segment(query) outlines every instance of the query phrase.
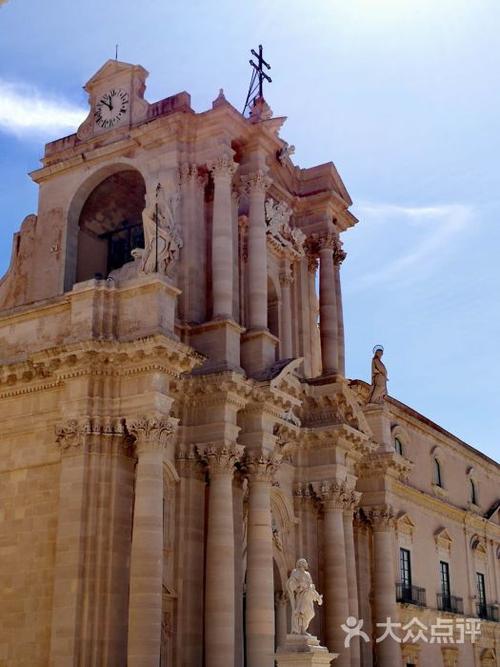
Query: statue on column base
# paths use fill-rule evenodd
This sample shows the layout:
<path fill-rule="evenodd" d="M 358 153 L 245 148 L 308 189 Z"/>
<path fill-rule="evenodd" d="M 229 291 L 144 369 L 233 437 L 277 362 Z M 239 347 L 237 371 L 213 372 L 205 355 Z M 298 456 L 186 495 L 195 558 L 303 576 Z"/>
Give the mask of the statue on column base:
<path fill-rule="evenodd" d="M 321 645 L 318 639 L 306 632 L 315 615 L 314 603 L 322 604 L 322 596 L 317 592 L 308 569 L 308 565 L 306 559 L 300 558 L 290 576 L 287 582 L 286 587 L 292 609 L 291 622 L 292 633 L 286 635 L 286 641 L 278 650 L 276 654 L 277 667 L 287 667 L 293 665 L 297 667 L 327 667 L 338 655 L 329 652 L 327 648 Z"/>

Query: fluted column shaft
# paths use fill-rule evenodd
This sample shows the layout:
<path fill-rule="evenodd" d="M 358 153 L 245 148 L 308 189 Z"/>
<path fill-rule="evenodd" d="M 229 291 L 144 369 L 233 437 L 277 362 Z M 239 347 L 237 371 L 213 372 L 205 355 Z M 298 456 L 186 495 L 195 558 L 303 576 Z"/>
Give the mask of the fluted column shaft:
<path fill-rule="evenodd" d="M 337 238 L 333 257 L 334 263 L 334 273 L 337 313 L 337 330 L 338 352 L 338 371 L 343 375 L 345 375 L 345 342 L 341 285 L 340 272 L 340 268 L 342 263 L 346 256 L 346 254 L 342 249 L 341 242 Z"/>
<path fill-rule="evenodd" d="M 232 210 L 232 178 L 237 166 L 230 157 L 223 156 L 214 161 L 210 166 L 214 184 L 214 193 L 212 231 L 212 278 L 213 300 L 213 318 L 231 318 L 233 310 L 234 257 Z"/>
<path fill-rule="evenodd" d="M 205 612 L 205 667 L 233 666 L 235 658 L 235 586 L 233 492 L 233 479 L 234 465 L 238 457 L 238 449 L 222 447 L 207 450 L 206 455 L 210 476 L 206 555 Z"/>
<path fill-rule="evenodd" d="M 359 617 L 358 600 L 358 590 L 355 551 L 354 541 L 353 518 L 354 502 L 353 505 L 344 510 L 343 516 L 346 556 L 348 597 L 349 615 L 357 618 Z M 351 667 L 359 667 L 360 663 L 360 647 L 359 638 L 355 637 L 351 642 L 350 648 L 351 660 Z"/>
<path fill-rule="evenodd" d="M 286 594 L 279 592 L 275 595 L 276 609 L 276 642 L 277 648 L 284 646 L 288 628 L 288 609 L 287 604 L 288 600 Z"/>
<path fill-rule="evenodd" d="M 280 341 L 280 357 L 283 359 L 292 358 L 292 324 L 291 301 L 291 287 L 293 280 L 290 268 L 289 269 L 280 275 L 281 297 L 281 318 Z"/>
<path fill-rule="evenodd" d="M 344 648 L 344 640 L 345 634 L 341 627 L 349 615 L 349 604 L 344 526 L 343 514 L 345 506 L 344 490 L 334 482 L 323 487 L 321 493 L 324 506 L 324 580 L 326 603 L 326 621 L 325 625 L 326 643 L 328 650 L 340 653 L 336 663 L 337 667 L 351 667 L 349 650 Z"/>
<path fill-rule="evenodd" d="M 320 275 L 319 295 L 320 305 L 320 328 L 322 367 L 323 375 L 338 372 L 338 340 L 337 299 L 335 285 L 335 276 L 333 258 L 333 252 L 335 241 L 333 235 L 324 235 L 319 241 Z"/>
<path fill-rule="evenodd" d="M 136 448 L 137 458 L 132 541 L 131 549 L 129 605 L 128 658 L 127 663 L 129 667 L 157 667 L 159 663 L 161 643 L 163 565 L 163 451 L 168 435 L 173 433 L 174 425 L 167 419 L 151 419 L 143 418 L 129 424 L 129 431 L 136 439 Z"/>
<path fill-rule="evenodd" d="M 266 456 L 247 460 L 249 491 L 248 502 L 247 557 L 246 630 L 246 647 L 247 667 L 274 667 L 274 597 L 271 504 L 271 488 L 272 476 L 277 463 Z"/>
<path fill-rule="evenodd" d="M 373 532 L 374 560 L 374 592 L 375 616 L 374 623 L 386 623 L 387 618 L 397 622 L 398 614 L 395 592 L 394 536 L 394 519 L 391 511 L 387 509 L 374 509 L 369 514 Z M 401 649 L 400 644 L 389 637 L 376 645 L 378 664 L 387 665 L 399 664 L 401 660 Z"/>
<path fill-rule="evenodd" d="M 248 316 L 250 329 L 267 329 L 268 325 L 267 316 L 267 252 L 265 206 L 265 195 L 269 182 L 263 171 L 258 171 L 246 179 L 249 199 L 248 248 Z"/>

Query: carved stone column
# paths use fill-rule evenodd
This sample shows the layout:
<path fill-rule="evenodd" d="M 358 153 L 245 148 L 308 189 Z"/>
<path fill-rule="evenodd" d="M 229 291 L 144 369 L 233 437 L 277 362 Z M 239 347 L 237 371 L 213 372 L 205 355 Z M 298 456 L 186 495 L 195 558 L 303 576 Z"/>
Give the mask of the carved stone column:
<path fill-rule="evenodd" d="M 307 254 L 307 272 L 308 304 L 309 302 L 308 313 L 309 321 L 307 330 L 309 339 L 310 376 L 314 377 L 320 374 L 322 365 L 321 356 L 321 344 L 318 323 L 319 310 L 318 297 L 316 289 L 316 279 L 319 263 L 317 255 L 310 248 Z"/>
<path fill-rule="evenodd" d="M 203 623 L 199 621 L 203 616 L 203 596 L 199 592 L 203 590 L 204 582 L 205 548 L 205 496 L 206 484 L 204 467 L 193 446 L 188 446 L 179 455 L 176 464 L 180 479 L 179 484 L 179 516 L 183 518 L 179 524 L 180 537 L 178 547 L 180 551 L 179 557 L 183 565 L 182 583 L 179 585 L 178 614 L 176 633 L 177 654 L 182 656 L 185 665 L 192 667 L 203 667 Z"/>
<path fill-rule="evenodd" d="M 271 512 L 271 488 L 272 478 L 279 461 L 273 457 L 255 456 L 247 459 L 246 466 L 249 486 L 248 507 L 247 552 L 246 637 L 246 647 L 247 667 L 274 667 L 274 601 L 273 558 Z"/>
<path fill-rule="evenodd" d="M 181 294 L 179 298 L 179 314 L 181 319 L 191 323 L 204 321 L 206 313 L 206 226 L 204 218 L 204 189 L 207 179 L 207 175 L 200 175 L 196 165 L 183 164 L 180 170 L 181 205 L 182 224 L 184 243 L 181 253 L 180 271 L 181 269 L 180 282 Z"/>
<path fill-rule="evenodd" d="M 359 619 L 358 596 L 358 588 L 355 551 L 353 523 L 355 509 L 359 501 L 361 494 L 351 490 L 346 496 L 346 503 L 343 515 L 346 556 L 349 615 Z M 359 637 L 354 637 L 350 645 L 351 663 L 351 667 L 359 667 L 360 663 L 360 644 Z"/>
<path fill-rule="evenodd" d="M 230 156 L 222 156 L 209 165 L 214 182 L 214 194 L 212 232 L 212 275 L 213 297 L 213 318 L 232 319 L 233 307 L 234 266 L 233 255 L 234 250 L 233 239 L 232 190 L 232 179 L 237 167 Z"/>
<path fill-rule="evenodd" d="M 249 317 L 248 328 L 260 330 L 268 328 L 267 315 L 267 252 L 265 206 L 265 194 L 270 181 L 266 176 L 264 171 L 260 170 L 245 179 L 247 187 L 249 199 L 248 255 L 248 311 Z"/>
<path fill-rule="evenodd" d="M 281 318 L 280 341 L 280 357 L 283 359 L 292 358 L 292 324 L 291 301 L 291 286 L 293 282 L 291 267 L 289 267 L 279 275 L 281 290 Z"/>
<path fill-rule="evenodd" d="M 276 646 L 279 648 L 285 645 L 288 628 L 288 598 L 286 594 L 282 592 L 278 592 L 275 596 L 276 612 Z"/>
<path fill-rule="evenodd" d="M 205 595 L 205 667 L 233 666 L 235 659 L 235 572 L 234 553 L 233 480 L 234 466 L 241 454 L 241 447 L 234 446 L 209 446 L 204 451 L 210 476 L 206 554 Z"/>
<path fill-rule="evenodd" d="M 68 419 L 56 427 L 56 441 L 61 453 L 59 481 L 59 507 L 55 553 L 50 655 L 50 666 L 73 664 L 125 664 L 127 659 L 125 642 L 128 620 L 128 582 L 130 549 L 129 532 L 126 528 L 131 523 L 134 466 L 122 419 L 85 417 L 80 419 Z"/>
<path fill-rule="evenodd" d="M 128 427 L 131 435 L 135 437 L 135 444 L 137 459 L 133 526 L 130 569 L 128 647 L 128 655 L 127 666 L 132 667 L 157 667 L 159 660 L 161 644 L 163 565 L 163 453 L 169 436 L 175 432 L 176 424 L 174 420 L 161 417 L 142 417 L 130 423 Z"/>
<path fill-rule="evenodd" d="M 323 537 L 324 557 L 324 578 L 326 613 L 326 621 L 325 625 L 326 643 L 328 650 L 340 653 L 336 664 L 340 667 L 351 667 L 350 650 L 343 647 L 345 634 L 341 627 L 349 615 L 349 596 L 348 592 L 346 554 L 343 513 L 349 501 L 349 492 L 343 483 L 333 482 L 323 482 L 319 489 L 319 495 L 322 500 L 324 509 L 324 533 Z"/>
<path fill-rule="evenodd" d="M 394 514 L 389 506 L 370 509 L 367 514 L 373 530 L 374 568 L 374 623 L 386 623 L 387 618 L 398 621 L 398 612 L 395 592 L 394 535 Z M 399 664 L 401 660 L 401 649 L 400 644 L 389 637 L 376 645 L 378 663 L 385 665 Z"/>
<path fill-rule="evenodd" d="M 338 352 L 338 372 L 345 376 L 345 345 L 344 328 L 340 270 L 341 265 L 347 255 L 342 249 L 342 247 L 340 239 L 336 239 L 333 257 L 334 265 L 335 291 L 336 295 L 337 315 L 337 330 Z"/>
<path fill-rule="evenodd" d="M 320 283 L 319 287 L 320 309 L 320 329 L 322 364 L 322 375 L 337 373 L 339 369 L 338 362 L 339 355 L 338 344 L 338 313 L 337 298 L 335 286 L 335 275 L 333 259 L 333 252 L 335 245 L 335 236 L 331 234 L 325 234 L 319 238 L 318 242 L 320 263 Z"/>

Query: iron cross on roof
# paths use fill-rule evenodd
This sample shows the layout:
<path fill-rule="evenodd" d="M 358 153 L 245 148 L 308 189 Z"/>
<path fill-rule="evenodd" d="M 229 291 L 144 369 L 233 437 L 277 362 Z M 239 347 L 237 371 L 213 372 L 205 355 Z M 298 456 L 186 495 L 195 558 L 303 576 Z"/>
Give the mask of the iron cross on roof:
<path fill-rule="evenodd" d="M 243 113 L 243 115 L 252 102 L 258 98 L 263 98 L 263 81 L 265 80 L 271 84 L 272 80 L 264 71 L 264 67 L 270 70 L 271 66 L 263 59 L 263 48 L 260 44 L 258 53 L 253 49 L 251 49 L 251 53 L 257 60 L 257 65 L 252 59 L 248 60 L 253 69 L 253 71 Z"/>

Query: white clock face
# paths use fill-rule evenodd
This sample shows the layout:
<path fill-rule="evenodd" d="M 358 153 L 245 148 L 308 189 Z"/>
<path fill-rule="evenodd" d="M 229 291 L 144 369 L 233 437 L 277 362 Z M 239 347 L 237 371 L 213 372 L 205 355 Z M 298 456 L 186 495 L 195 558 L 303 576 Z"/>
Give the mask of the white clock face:
<path fill-rule="evenodd" d="M 119 89 L 112 89 L 98 97 L 94 113 L 95 122 L 99 127 L 109 129 L 119 122 L 126 114 L 128 110 L 129 100 L 128 92 L 118 88 Z"/>

